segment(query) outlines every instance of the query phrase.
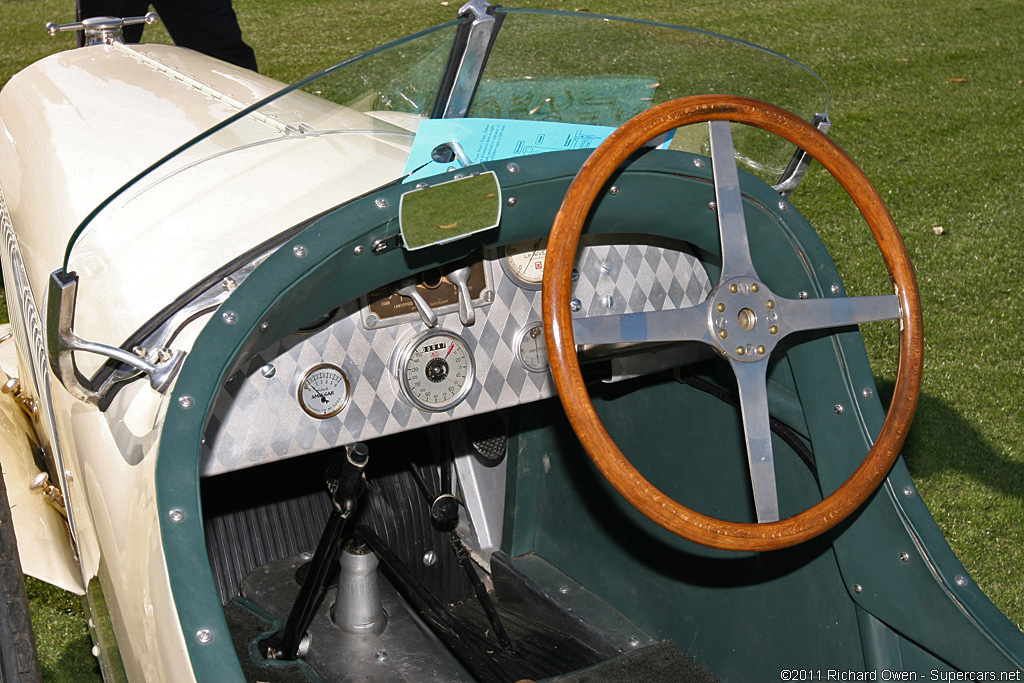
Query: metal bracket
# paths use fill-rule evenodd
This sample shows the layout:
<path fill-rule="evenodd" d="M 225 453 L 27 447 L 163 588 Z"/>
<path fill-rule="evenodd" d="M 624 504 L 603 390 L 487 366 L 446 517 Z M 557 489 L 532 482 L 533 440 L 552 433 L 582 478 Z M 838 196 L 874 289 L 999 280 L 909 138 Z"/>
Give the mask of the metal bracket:
<path fill-rule="evenodd" d="M 494 7 L 485 0 L 470 0 L 460 10 L 459 15 L 472 17 L 462 40 L 457 39 L 450 58 L 445 80 L 446 86 L 442 86 L 440 96 L 432 118 L 463 118 L 467 115 L 500 23 L 493 14 Z"/>
<path fill-rule="evenodd" d="M 89 383 L 78 370 L 72 352 L 79 351 L 98 354 L 126 364 L 148 375 L 152 389 L 162 394 L 166 391 L 179 371 L 185 356 L 185 351 L 160 348 L 150 350 L 145 358 L 116 347 L 80 339 L 72 330 L 74 322 L 78 283 L 78 275 L 58 270 L 51 274 L 47 302 L 47 350 L 50 367 L 63 386 L 78 399 L 98 405 L 104 395 L 89 387 Z"/>
<path fill-rule="evenodd" d="M 779 182 L 772 188 L 788 199 L 791 196 L 801 181 L 808 169 L 813 157 L 802 149 L 798 148 L 780 177 Z M 818 113 L 813 117 L 811 124 L 823 134 L 827 134 L 831 126 L 831 121 L 827 114 Z"/>
<path fill-rule="evenodd" d="M 160 19 L 156 12 L 150 12 L 143 16 L 123 18 L 109 17 L 91 17 L 78 22 L 60 25 L 54 22 L 47 22 L 45 28 L 48 34 L 53 36 L 62 31 L 82 31 L 84 35 L 84 45 L 109 44 L 115 42 L 123 43 L 123 27 L 143 23 L 150 25 L 156 24 Z"/>

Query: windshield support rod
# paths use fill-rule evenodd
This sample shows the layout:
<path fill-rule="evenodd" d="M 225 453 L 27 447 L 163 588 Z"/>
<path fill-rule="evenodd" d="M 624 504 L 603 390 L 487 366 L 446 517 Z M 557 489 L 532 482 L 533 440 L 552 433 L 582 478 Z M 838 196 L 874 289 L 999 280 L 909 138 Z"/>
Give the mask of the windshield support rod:
<path fill-rule="evenodd" d="M 500 24 L 504 14 L 494 14 L 495 7 L 485 0 L 470 0 L 460 10 L 460 16 L 468 16 L 471 20 L 462 24 L 458 29 L 431 118 L 463 118 L 467 115 Z"/>
<path fill-rule="evenodd" d="M 149 376 L 150 385 L 156 392 L 163 393 L 170 386 L 182 364 L 186 352 L 180 350 L 172 351 L 164 348 L 153 349 L 145 358 L 119 348 L 82 339 L 73 332 L 78 283 L 78 276 L 74 273 L 65 274 L 61 269 L 51 274 L 47 302 L 47 353 L 51 369 L 66 389 L 77 398 L 98 406 L 104 395 L 96 391 L 78 370 L 72 352 L 79 351 L 98 354 L 132 367 Z"/>
<path fill-rule="evenodd" d="M 803 149 L 797 148 L 778 182 L 773 188 L 787 199 L 791 196 L 802 180 L 813 158 Z M 811 124 L 823 134 L 827 134 L 831 126 L 831 121 L 827 114 L 819 113 L 813 117 Z"/>

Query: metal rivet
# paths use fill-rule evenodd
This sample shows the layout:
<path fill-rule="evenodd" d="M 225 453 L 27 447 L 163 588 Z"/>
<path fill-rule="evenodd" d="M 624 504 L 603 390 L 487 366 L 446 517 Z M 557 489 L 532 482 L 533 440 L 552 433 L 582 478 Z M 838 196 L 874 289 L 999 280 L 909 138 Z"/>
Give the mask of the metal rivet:
<path fill-rule="evenodd" d="M 900 560 L 903 562 L 909 562 L 910 557 L 909 553 L 908 553 L 904 551 L 900 553 Z"/>
<path fill-rule="evenodd" d="M 387 200 L 383 198 L 379 198 L 375 200 L 375 204 L 378 208 L 383 209 L 387 208 L 388 204 Z"/>
<path fill-rule="evenodd" d="M 837 295 L 840 293 L 840 288 L 838 284 L 832 284 L 830 289 L 832 293 L 832 294 Z"/>
<path fill-rule="evenodd" d="M 270 325 L 269 321 L 265 321 L 260 324 L 259 329 L 260 332 L 266 332 Z"/>
<path fill-rule="evenodd" d="M 729 286 L 729 291 L 732 293 L 737 293 L 738 291 L 738 286 L 734 283 Z"/>
<path fill-rule="evenodd" d="M 862 394 L 864 398 L 871 398 L 873 394 L 872 389 L 867 387 L 862 390 Z"/>
<path fill-rule="evenodd" d="M 628 637 L 628 642 L 631 647 L 636 647 L 640 645 L 640 640 L 636 635 L 632 635 Z"/>
<path fill-rule="evenodd" d="M 580 275 L 579 270 L 574 268 L 571 273 L 571 281 L 576 283 L 579 279 Z"/>
<path fill-rule="evenodd" d="M 381 254 L 387 251 L 388 247 L 387 241 L 384 239 L 379 239 L 372 244 L 371 250 L 373 254 Z"/>
<path fill-rule="evenodd" d="M 514 163 L 508 163 L 507 168 L 510 173 L 518 173 L 520 169 L 518 165 Z"/>
<path fill-rule="evenodd" d="M 709 202 L 706 208 L 710 211 L 717 211 L 717 204 L 714 202 Z"/>
<path fill-rule="evenodd" d="M 365 326 L 368 328 L 373 328 L 377 325 L 379 320 L 377 316 L 373 314 L 367 314 L 365 321 Z"/>
<path fill-rule="evenodd" d="M 494 294 L 493 290 L 485 290 L 482 295 L 483 299 L 486 303 L 492 303 L 494 300 Z"/>
<path fill-rule="evenodd" d="M 769 333 L 774 335 L 778 333 L 778 327 L 772 324 L 769 328 Z"/>
<path fill-rule="evenodd" d="M 725 304 L 720 302 L 716 305 L 716 310 L 719 312 L 724 312 L 726 308 Z"/>
<path fill-rule="evenodd" d="M 757 352 L 759 355 L 763 355 L 766 351 L 766 347 L 760 344 L 757 348 Z"/>
<path fill-rule="evenodd" d="M 914 493 L 913 488 L 910 486 L 905 486 L 903 489 L 903 494 L 907 497 L 913 497 Z"/>
<path fill-rule="evenodd" d="M 92 655 L 97 658 L 99 658 L 101 653 L 101 651 L 98 645 L 94 645 L 91 650 Z"/>
<path fill-rule="evenodd" d="M 353 251 L 354 255 L 358 256 L 362 254 L 364 250 L 364 249 L 363 245 L 358 245 L 354 247 Z"/>
<path fill-rule="evenodd" d="M 184 512 L 179 509 L 172 509 L 169 513 L 169 517 L 171 521 L 176 523 L 181 522 L 184 518 Z"/>
<path fill-rule="evenodd" d="M 514 206 L 518 203 L 518 199 L 517 198 L 513 196 L 514 197 L 509 197 L 506 202 L 507 205 L 511 207 Z"/>
<path fill-rule="evenodd" d="M 233 312 L 227 311 L 222 314 L 222 318 L 226 324 L 233 324 L 237 322 L 237 315 Z"/>
<path fill-rule="evenodd" d="M 558 590 L 560 594 L 567 594 L 569 593 L 571 589 L 569 585 L 561 585 Z"/>
<path fill-rule="evenodd" d="M 178 400 L 179 405 L 185 409 L 190 409 L 193 405 L 193 399 L 188 396 L 181 396 Z"/>
<path fill-rule="evenodd" d="M 801 299 L 807 299 L 809 294 L 805 291 L 801 291 L 799 292 L 798 293 L 798 298 Z"/>
<path fill-rule="evenodd" d="M 840 404 L 835 404 L 834 407 L 834 412 L 837 414 L 843 414 L 844 410 L 844 407 Z"/>
<path fill-rule="evenodd" d="M 740 356 L 742 356 L 746 353 L 744 347 L 740 346 L 736 348 L 736 354 Z"/>
<path fill-rule="evenodd" d="M 854 592 L 858 594 L 862 593 L 863 589 L 863 587 L 859 584 L 854 584 L 853 587 Z"/>
<path fill-rule="evenodd" d="M 609 194 L 611 195 L 615 195 L 619 194 L 620 190 L 621 189 L 617 186 L 612 186 L 609 190 Z"/>
<path fill-rule="evenodd" d="M 755 292 L 759 291 L 759 285 L 756 283 L 752 283 L 750 286 L 750 290 L 751 292 Z"/>
<path fill-rule="evenodd" d="M 297 258 L 304 258 L 307 254 L 307 250 L 303 245 L 297 245 L 293 247 L 293 252 Z"/>
<path fill-rule="evenodd" d="M 276 367 L 272 363 L 268 363 L 262 367 L 260 371 L 263 377 L 268 379 L 273 377 L 276 373 Z"/>
<path fill-rule="evenodd" d="M 197 640 L 202 644 L 206 644 L 212 641 L 213 637 L 212 633 L 207 629 L 200 629 L 196 634 Z"/>
<path fill-rule="evenodd" d="M 308 551 L 303 551 L 299 556 L 302 561 L 308 561 L 312 559 L 313 555 L 314 554 Z"/>
<path fill-rule="evenodd" d="M 704 167 L 704 163 L 702 159 L 696 158 L 693 161 L 694 165 L 698 168 L 702 168 Z"/>
<path fill-rule="evenodd" d="M 375 657 L 377 661 L 383 661 L 387 659 L 388 658 L 388 654 L 386 651 L 382 650 L 376 653 Z"/>
<path fill-rule="evenodd" d="M 430 187 L 428 183 L 424 182 L 420 182 L 415 185 L 416 189 L 425 189 L 429 187 Z"/>
<path fill-rule="evenodd" d="M 462 179 L 467 176 L 463 175 L 465 174 L 455 174 L 453 177 L 453 179 L 458 180 Z"/>
<path fill-rule="evenodd" d="M 437 561 L 437 557 L 436 553 L 432 550 L 425 553 L 422 559 L 423 564 L 426 566 L 433 566 Z"/>
<path fill-rule="evenodd" d="M 775 305 L 775 304 L 774 300 L 768 300 L 766 303 L 766 308 L 770 309 L 774 309 Z"/>
<path fill-rule="evenodd" d="M 570 308 L 572 312 L 578 312 L 582 310 L 582 304 L 579 299 L 572 299 L 570 302 Z"/>
<path fill-rule="evenodd" d="M 237 284 L 232 278 L 227 277 L 222 280 L 221 284 L 222 288 L 226 291 L 230 291 L 236 288 Z"/>
<path fill-rule="evenodd" d="M 965 576 L 961 575 L 957 575 L 955 578 L 955 582 L 958 586 L 963 587 L 968 585 L 968 580 Z"/>
<path fill-rule="evenodd" d="M 778 206 L 778 207 L 781 211 L 787 211 L 788 207 L 787 203 L 783 201 L 779 201 Z"/>
<path fill-rule="evenodd" d="M 614 305 L 614 298 L 610 295 L 605 295 L 602 299 L 603 305 L 607 308 L 612 308 Z"/>
<path fill-rule="evenodd" d="M 718 336 L 722 339 L 723 339 L 727 338 L 728 334 L 727 330 L 723 329 L 719 329 Z"/>

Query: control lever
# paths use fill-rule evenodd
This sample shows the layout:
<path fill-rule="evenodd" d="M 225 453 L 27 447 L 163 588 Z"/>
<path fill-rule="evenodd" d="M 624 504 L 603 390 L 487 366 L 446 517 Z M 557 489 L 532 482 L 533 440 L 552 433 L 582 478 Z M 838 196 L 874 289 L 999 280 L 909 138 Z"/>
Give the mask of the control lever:
<path fill-rule="evenodd" d="M 432 328 L 436 326 L 438 321 L 437 316 L 416 288 L 416 282 L 415 277 L 410 276 L 397 281 L 391 285 L 392 291 L 412 299 L 421 318 L 428 328 Z"/>
<path fill-rule="evenodd" d="M 317 609 L 328 574 L 337 555 L 346 525 L 355 511 L 358 498 L 362 491 L 363 471 L 369 459 L 368 447 L 363 443 L 357 443 L 334 454 L 328 461 L 326 469 L 327 488 L 332 497 L 332 511 L 319 542 L 279 640 L 275 636 L 264 643 L 268 659 L 294 660 L 299 654 L 299 648 Z"/>
<path fill-rule="evenodd" d="M 471 272 L 469 266 L 461 266 L 453 269 L 446 274 L 447 280 L 457 287 L 458 293 L 459 315 L 461 323 L 465 326 L 472 326 L 475 322 L 475 311 L 472 304 L 472 298 L 468 284 Z"/>

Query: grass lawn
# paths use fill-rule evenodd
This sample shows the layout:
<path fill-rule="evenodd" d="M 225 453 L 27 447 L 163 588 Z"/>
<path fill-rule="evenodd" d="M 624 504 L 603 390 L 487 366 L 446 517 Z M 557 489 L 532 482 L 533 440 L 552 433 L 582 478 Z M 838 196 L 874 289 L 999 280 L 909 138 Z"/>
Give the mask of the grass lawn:
<path fill-rule="evenodd" d="M 518 6 L 610 13 L 694 26 L 731 35 L 789 55 L 819 73 L 831 87 L 832 137 L 861 165 L 888 203 L 914 262 L 923 300 L 926 329 L 926 371 L 917 419 L 903 451 L 921 493 L 956 553 L 987 594 L 1020 627 L 1024 622 L 1024 441 L 1022 404 L 1024 306 L 1015 296 L 1024 271 L 1024 221 L 1018 203 L 1024 204 L 1024 16 L 1018 0 L 965 3 L 958 0 L 869 0 L 841 3 L 801 0 L 686 2 L 675 0 L 519 0 Z M 244 34 L 256 51 L 262 72 L 286 82 L 393 38 L 454 17 L 459 3 L 424 0 L 384 3 L 361 0 L 235 0 Z M 793 200 L 822 232 L 852 293 L 876 293 L 885 275 L 868 231 L 840 205 L 837 189 L 819 169 L 810 173 Z M 75 601 L 33 582 L 35 619 L 56 629 L 40 630 L 41 657 L 49 680 L 85 680 L 94 673 L 83 623 Z M 42 29 L 46 20 L 71 20 L 73 3 L 35 0 L 0 0 L 0 83 L 44 54 L 72 47 L 70 35 L 49 38 Z M 866 335 L 882 391 L 895 379 L 894 336 L 882 326 L 871 326 Z M 147 39 L 167 42 L 166 32 L 149 28 Z M 815 197 L 825 200 L 816 207 L 804 203 Z"/>

